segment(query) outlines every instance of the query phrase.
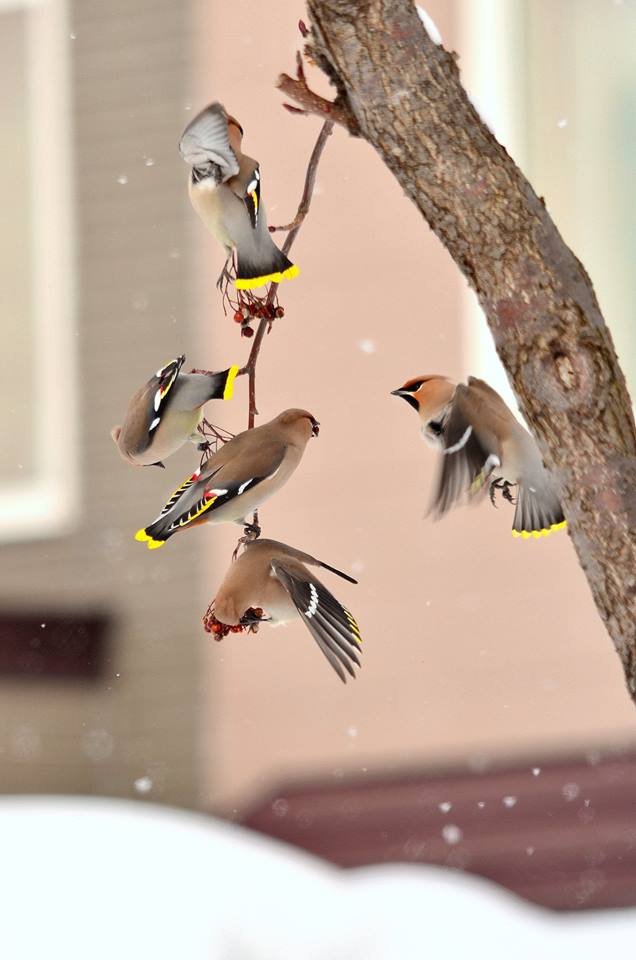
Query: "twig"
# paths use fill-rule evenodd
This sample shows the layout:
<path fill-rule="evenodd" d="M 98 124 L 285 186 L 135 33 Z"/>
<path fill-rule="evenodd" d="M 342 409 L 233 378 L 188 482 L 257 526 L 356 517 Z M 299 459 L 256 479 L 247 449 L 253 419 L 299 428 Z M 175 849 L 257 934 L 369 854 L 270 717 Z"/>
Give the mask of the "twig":
<path fill-rule="evenodd" d="M 315 185 L 318 165 L 327 140 L 333 130 L 334 124 L 333 120 L 326 120 L 323 124 L 308 163 L 304 187 L 297 213 L 281 250 L 285 255 L 289 253 L 303 221 L 309 209 Z M 272 320 L 268 317 L 262 317 L 259 322 L 247 362 L 243 368 L 239 371 L 239 375 L 248 374 L 248 429 L 254 428 L 255 417 L 258 413 L 256 405 L 256 366 L 263 339 L 267 330 L 271 327 Z M 269 307 L 275 302 L 279 283 L 271 283 L 265 302 Z M 252 524 L 255 528 L 259 528 L 258 511 L 254 511 Z"/>
<path fill-rule="evenodd" d="M 309 160 L 303 192 L 296 216 L 292 222 L 291 228 L 282 247 L 282 251 L 286 256 L 292 247 L 302 223 L 309 209 L 315 185 L 318 165 L 327 140 L 332 132 L 334 124 L 332 120 L 326 120 L 322 127 Z M 268 318 L 262 318 L 259 322 L 247 362 L 239 373 L 248 375 L 249 391 L 248 429 L 254 428 L 254 419 L 258 412 L 256 406 L 256 390 L 255 381 L 256 365 L 264 335 L 271 322 Z M 279 284 L 271 283 L 265 303 L 269 306 L 274 302 Z"/>
<path fill-rule="evenodd" d="M 318 115 L 344 127 L 353 135 L 358 135 L 359 130 L 357 121 L 349 109 L 342 103 L 337 100 L 331 101 L 317 94 L 309 88 L 304 77 L 300 79 L 295 79 L 284 73 L 279 75 L 276 85 L 279 90 L 299 104 L 300 108 L 285 104 L 285 107 L 293 112 Z"/>

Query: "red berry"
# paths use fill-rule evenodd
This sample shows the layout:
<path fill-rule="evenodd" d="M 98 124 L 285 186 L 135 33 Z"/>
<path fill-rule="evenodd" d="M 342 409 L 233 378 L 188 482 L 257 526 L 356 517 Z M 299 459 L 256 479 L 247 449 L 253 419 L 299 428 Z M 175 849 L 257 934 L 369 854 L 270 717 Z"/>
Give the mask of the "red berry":
<path fill-rule="evenodd" d="M 254 334 L 254 330 L 249 326 L 244 326 L 241 332 L 243 337 L 251 338 Z"/>
<path fill-rule="evenodd" d="M 236 311 L 234 315 L 234 318 L 235 322 L 241 323 L 243 320 L 243 316 L 241 312 L 240 311 Z"/>

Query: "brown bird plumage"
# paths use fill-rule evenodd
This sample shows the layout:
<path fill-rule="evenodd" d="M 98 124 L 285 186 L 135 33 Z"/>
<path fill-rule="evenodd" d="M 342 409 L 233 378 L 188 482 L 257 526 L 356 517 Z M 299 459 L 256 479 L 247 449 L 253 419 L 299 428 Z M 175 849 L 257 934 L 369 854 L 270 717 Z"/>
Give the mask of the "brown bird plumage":
<path fill-rule="evenodd" d="M 236 120 L 228 115 L 221 103 L 212 103 L 194 118 L 183 133 L 179 147 L 182 157 L 192 168 L 189 184 L 189 196 L 194 208 L 204 223 L 225 249 L 228 258 L 218 283 L 229 277 L 228 265 L 235 248 L 237 256 L 236 288 L 249 289 L 296 276 L 299 270 L 279 249 L 273 241 L 268 229 L 264 204 L 261 198 L 261 177 L 259 163 L 242 152 L 243 129 Z"/>
<path fill-rule="evenodd" d="M 298 409 L 285 410 L 271 421 L 252 430 L 246 430 L 226 443 L 174 492 L 155 521 L 136 533 L 136 540 L 147 542 L 149 550 L 157 548 L 178 531 L 202 523 L 245 522 L 246 516 L 284 485 L 299 464 L 309 439 L 318 434 L 318 422 L 309 411 Z"/>
<path fill-rule="evenodd" d="M 300 616 L 312 634 L 322 652 L 342 681 L 346 681 L 345 669 L 350 676 L 355 677 L 354 664 L 359 666 L 360 630 L 352 614 L 333 596 L 307 567 L 312 566 L 328 570 L 352 583 L 357 583 L 353 578 L 308 554 L 280 542 L 267 539 L 248 542 L 239 558 L 229 568 L 214 600 L 214 615 L 219 622 L 232 626 L 246 623 L 246 612 L 253 608 L 262 608 L 264 619 L 273 624 L 285 623 Z"/>
<path fill-rule="evenodd" d="M 164 466 L 162 461 L 176 451 L 189 439 L 198 444 L 203 439 L 197 432 L 204 404 L 211 399 L 231 399 L 238 366 L 216 373 L 183 373 L 182 368 L 186 355 L 182 355 L 158 370 L 156 374 L 134 394 L 130 400 L 121 426 L 112 427 L 111 435 L 122 458 L 127 462 L 137 466 Z"/>
<path fill-rule="evenodd" d="M 457 384 L 445 377 L 437 375 L 426 375 L 408 381 L 392 393 L 403 398 L 419 413 L 422 434 L 427 441 L 441 448 L 442 463 L 432 507 L 434 513 L 442 515 L 464 496 L 478 494 L 488 483 L 493 504 L 496 489 L 501 489 L 505 499 L 516 503 L 512 534 L 525 539 L 545 535 L 566 525 L 559 499 L 552 480 L 544 466 L 539 449 L 534 439 L 512 414 L 501 397 L 483 380 L 469 376 L 467 385 Z M 515 502 L 510 491 L 513 486 L 517 487 Z"/>

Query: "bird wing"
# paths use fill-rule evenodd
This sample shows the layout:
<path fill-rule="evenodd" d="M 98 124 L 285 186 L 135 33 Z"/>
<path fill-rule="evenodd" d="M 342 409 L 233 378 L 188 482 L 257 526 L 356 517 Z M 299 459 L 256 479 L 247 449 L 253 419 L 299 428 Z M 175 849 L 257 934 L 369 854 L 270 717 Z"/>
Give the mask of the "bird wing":
<path fill-rule="evenodd" d="M 274 439 L 260 441 L 257 447 L 245 450 L 238 446 L 236 455 L 228 458 L 227 453 L 239 437 L 226 444 L 174 492 L 155 521 L 145 529 L 150 532 L 172 534 L 179 528 L 204 519 L 203 514 L 209 514 L 275 475 L 282 463 L 286 450 L 286 444 Z"/>
<path fill-rule="evenodd" d="M 331 572 L 353 584 L 359 583 L 353 577 L 305 552 L 281 542 L 263 538 L 259 538 L 259 540 L 252 542 L 252 546 L 261 545 L 265 544 L 274 549 L 279 549 L 280 551 L 289 555 L 302 563 L 318 566 Z"/>
<path fill-rule="evenodd" d="M 315 578 L 311 576 L 302 564 L 292 559 L 274 558 L 271 563 L 272 571 L 289 595 L 300 615 L 322 652 L 342 681 L 346 682 L 345 670 L 355 679 L 353 664 L 360 666 L 358 655 L 361 643 L 360 629 L 352 614 Z"/>
<path fill-rule="evenodd" d="M 258 162 L 244 156 L 241 162 L 240 174 L 232 179 L 228 184 L 244 203 L 248 213 L 252 230 L 256 230 L 259 223 L 259 216 L 261 212 L 261 181 L 260 168 Z"/>
<path fill-rule="evenodd" d="M 456 388 L 449 417 L 444 426 L 442 436 L 443 444 L 442 461 L 435 494 L 431 510 L 440 516 L 468 492 L 475 493 L 482 489 L 488 476 L 496 466 L 501 465 L 501 451 L 497 432 L 494 428 L 490 398 L 485 399 L 471 383 L 468 387 L 460 383 Z"/>
<path fill-rule="evenodd" d="M 170 392 L 185 360 L 185 354 L 163 366 L 138 392 L 131 401 L 122 428 L 122 442 L 134 456 L 146 451 L 152 442 L 153 435 L 160 423 L 168 404 L 168 398 L 172 396 Z"/>
<path fill-rule="evenodd" d="M 194 168 L 215 164 L 219 169 L 218 182 L 224 182 L 239 173 L 239 164 L 236 156 L 229 143 L 227 114 L 224 107 L 216 101 L 207 107 L 196 116 L 186 128 L 179 143 L 179 150 L 184 160 Z"/>

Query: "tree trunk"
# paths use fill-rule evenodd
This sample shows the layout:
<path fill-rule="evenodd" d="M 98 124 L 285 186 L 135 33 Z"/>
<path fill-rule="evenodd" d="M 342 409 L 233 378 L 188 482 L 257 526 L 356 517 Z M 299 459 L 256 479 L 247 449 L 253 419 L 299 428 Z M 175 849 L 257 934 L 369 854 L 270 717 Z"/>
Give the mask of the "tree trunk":
<path fill-rule="evenodd" d="M 631 696 L 636 701 L 636 434 L 627 387 L 588 275 L 559 234 L 542 201 L 477 114 L 460 83 L 455 57 L 430 41 L 411 0 L 307 0 L 312 24 L 309 51 L 337 87 L 336 118 L 373 145 L 454 259 L 477 294 L 519 404 L 561 492 L 569 532 L 598 609 L 622 661 Z"/>

